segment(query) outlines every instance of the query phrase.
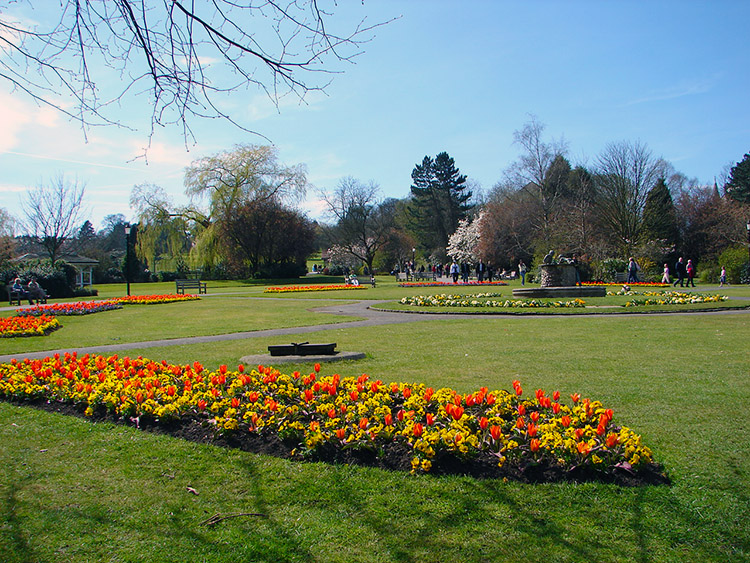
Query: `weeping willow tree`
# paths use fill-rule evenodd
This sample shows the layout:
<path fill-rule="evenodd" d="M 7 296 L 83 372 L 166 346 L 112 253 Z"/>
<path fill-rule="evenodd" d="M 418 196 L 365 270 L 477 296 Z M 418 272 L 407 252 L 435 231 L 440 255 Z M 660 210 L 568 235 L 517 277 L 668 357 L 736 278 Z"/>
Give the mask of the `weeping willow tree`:
<path fill-rule="evenodd" d="M 226 250 L 220 241 L 220 224 L 232 218 L 238 209 L 249 202 L 274 200 L 292 202 L 298 201 L 305 195 L 307 183 L 304 165 L 287 166 L 279 162 L 276 148 L 262 145 L 237 145 L 232 149 L 196 160 L 185 171 L 185 190 L 190 202 L 184 206 L 175 206 L 162 188 L 151 185 L 136 186 L 131 195 L 131 205 L 137 210 L 144 234 L 139 234 L 138 249 L 139 257 L 149 260 L 162 254 L 184 259 L 191 269 L 211 270 L 224 261 Z"/>

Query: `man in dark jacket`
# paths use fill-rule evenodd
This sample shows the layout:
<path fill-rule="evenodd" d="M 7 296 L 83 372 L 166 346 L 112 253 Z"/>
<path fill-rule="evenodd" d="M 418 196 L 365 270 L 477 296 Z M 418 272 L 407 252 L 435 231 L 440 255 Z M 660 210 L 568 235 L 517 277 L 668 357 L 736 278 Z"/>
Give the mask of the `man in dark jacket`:
<path fill-rule="evenodd" d="M 675 264 L 675 270 L 676 278 L 673 284 L 674 287 L 679 283 L 680 287 L 684 287 L 684 280 L 686 273 L 686 267 L 681 256 Z"/>

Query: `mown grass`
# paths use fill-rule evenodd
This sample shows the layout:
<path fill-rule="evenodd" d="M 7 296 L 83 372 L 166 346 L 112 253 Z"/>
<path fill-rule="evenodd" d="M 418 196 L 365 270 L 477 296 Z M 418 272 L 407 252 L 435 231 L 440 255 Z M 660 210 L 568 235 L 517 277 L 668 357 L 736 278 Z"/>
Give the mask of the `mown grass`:
<path fill-rule="evenodd" d="M 583 393 L 615 409 L 615 419 L 639 432 L 672 477 L 672 486 L 625 488 L 601 484 L 529 485 L 455 477 L 412 476 L 367 468 L 299 463 L 190 443 L 121 426 L 86 421 L 0 402 L 0 537 L 4 561 L 394 561 L 411 562 L 434 561 L 747 561 L 750 557 L 750 443 L 745 413 L 750 402 L 749 313 L 724 314 L 423 319 L 408 324 L 350 329 L 330 328 L 311 337 L 279 337 L 130 351 L 158 360 L 234 365 L 242 355 L 264 352 L 268 344 L 302 340 L 338 342 L 340 350 L 366 351 L 366 360 L 326 365 L 324 371 L 353 376 L 364 372 L 383 381 L 421 381 L 435 387 L 450 386 L 464 393 L 482 386 L 508 389 L 513 378 L 520 379 L 527 395 L 537 388 Z M 231 313 L 220 304 L 241 298 L 228 296 L 201 300 L 220 317 Z M 146 330 L 168 305 L 139 308 Z M 262 513 L 231 519 L 210 527 L 200 524 L 213 514 Z M 287 300 L 245 300 L 277 307 L 277 316 L 288 315 Z M 80 318 L 82 325 L 61 329 L 85 336 L 86 324 L 110 312 Z M 311 370 L 311 364 L 285 366 L 285 370 Z M 185 312 L 190 303 L 173 305 Z M 731 288 L 740 296 L 748 290 Z"/>

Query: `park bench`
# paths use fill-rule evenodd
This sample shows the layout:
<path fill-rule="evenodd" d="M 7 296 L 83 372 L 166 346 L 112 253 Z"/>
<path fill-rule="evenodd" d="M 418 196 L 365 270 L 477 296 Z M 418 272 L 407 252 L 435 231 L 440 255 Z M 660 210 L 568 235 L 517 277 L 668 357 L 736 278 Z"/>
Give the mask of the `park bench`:
<path fill-rule="evenodd" d="M 11 306 L 15 304 L 14 303 L 20 306 L 22 299 L 28 299 L 28 294 L 26 290 L 20 291 L 14 290 L 12 285 L 6 285 L 6 289 L 9 299 L 9 303 Z M 45 291 L 43 295 L 31 300 L 36 302 L 36 304 L 46 304 L 49 296 Z"/>
<path fill-rule="evenodd" d="M 627 273 L 623 272 L 616 272 L 615 275 L 615 282 L 618 283 L 625 283 L 627 280 Z"/>
<path fill-rule="evenodd" d="M 397 282 L 406 282 L 407 280 L 407 274 L 403 272 L 400 272 L 396 274 Z"/>
<path fill-rule="evenodd" d="M 414 272 L 412 275 L 412 279 L 415 281 L 424 280 L 435 280 L 435 277 L 432 272 Z"/>
<path fill-rule="evenodd" d="M 175 279 L 176 287 L 176 294 L 185 294 L 185 290 L 197 290 L 199 294 L 207 294 L 207 283 L 201 281 L 197 279 Z"/>
<path fill-rule="evenodd" d="M 370 284 L 374 288 L 376 285 L 375 277 L 371 275 L 369 279 L 359 278 L 358 277 L 352 278 L 349 276 L 345 276 L 345 284 L 348 285 L 357 285 Z M 354 282 L 356 279 L 356 284 Z"/>

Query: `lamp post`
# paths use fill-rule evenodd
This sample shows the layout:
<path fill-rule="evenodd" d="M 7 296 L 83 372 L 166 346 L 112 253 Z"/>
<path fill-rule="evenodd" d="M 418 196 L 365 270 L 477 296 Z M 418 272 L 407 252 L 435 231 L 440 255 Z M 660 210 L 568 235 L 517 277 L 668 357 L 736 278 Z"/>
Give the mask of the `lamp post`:
<path fill-rule="evenodd" d="M 126 255 L 125 270 L 125 274 L 127 289 L 127 296 L 130 296 L 130 241 L 131 225 L 125 226 L 126 244 Z"/>

